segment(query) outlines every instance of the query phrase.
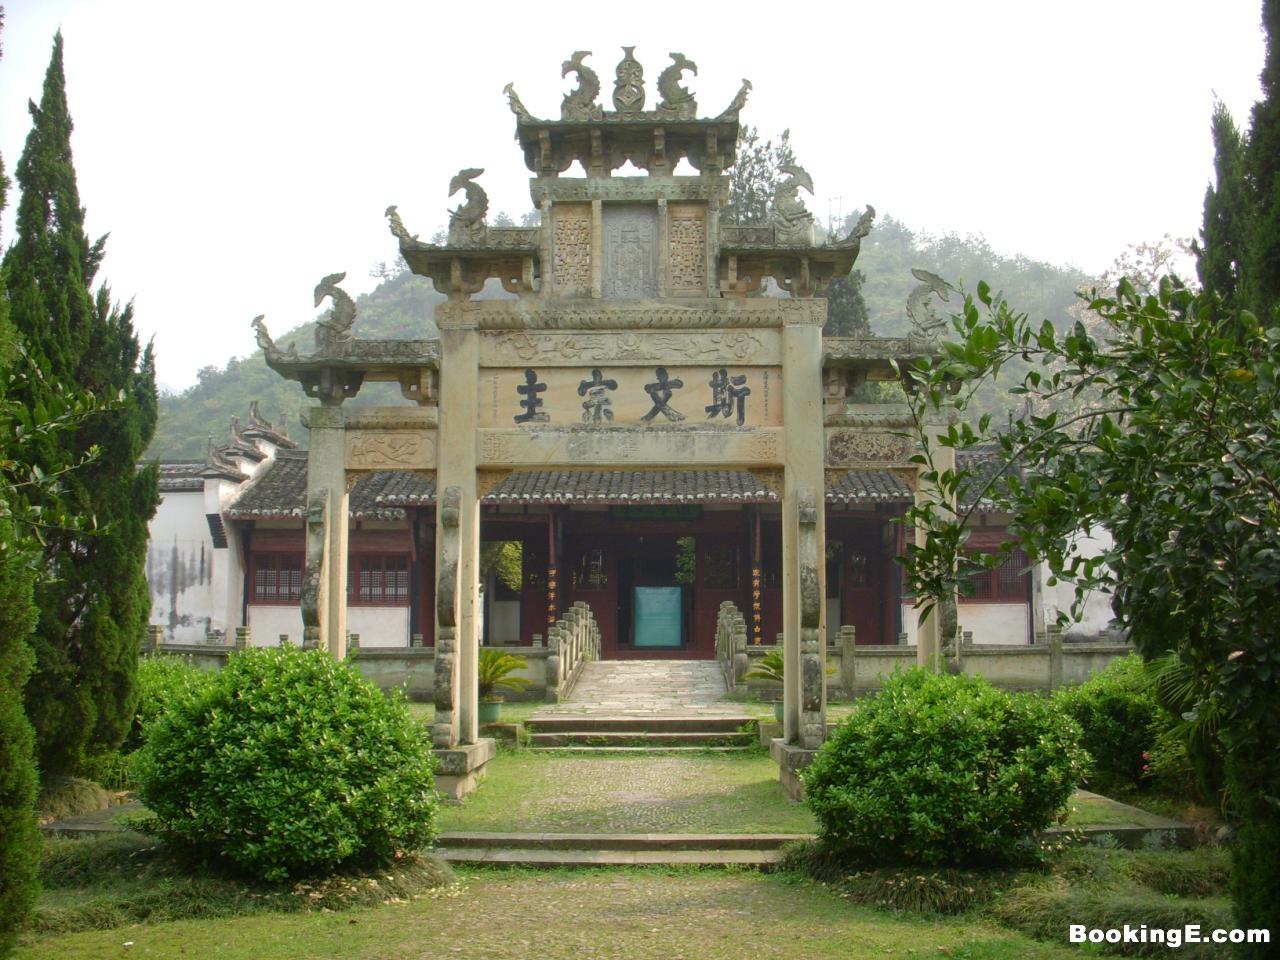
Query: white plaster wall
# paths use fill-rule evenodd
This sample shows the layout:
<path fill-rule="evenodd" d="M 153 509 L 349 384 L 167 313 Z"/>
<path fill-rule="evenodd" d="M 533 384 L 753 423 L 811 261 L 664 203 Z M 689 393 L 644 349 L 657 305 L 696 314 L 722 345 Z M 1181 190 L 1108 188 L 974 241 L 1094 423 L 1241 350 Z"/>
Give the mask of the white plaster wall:
<path fill-rule="evenodd" d="M 958 617 L 962 631 L 972 631 L 974 644 L 1029 644 L 1028 623 L 1028 605 L 1020 603 L 982 604 L 978 603 L 960 603 Z M 917 643 L 917 629 L 918 611 L 909 604 L 902 604 L 902 620 L 909 644 Z"/>
<path fill-rule="evenodd" d="M 384 607 L 347 605 L 347 631 L 359 635 L 361 647 L 409 647 L 409 625 L 410 609 L 406 606 L 392 606 Z"/>
<path fill-rule="evenodd" d="M 359 634 L 361 647 L 409 647 L 409 607 L 378 607 L 348 606 L 348 633 Z M 280 605 L 250 604 L 247 608 L 253 646 L 278 646 L 280 634 L 288 634 L 291 643 L 301 644 L 303 632 L 300 608 L 296 605 Z"/>
<path fill-rule="evenodd" d="M 495 601 L 490 604 L 490 610 L 491 622 L 489 626 L 490 634 L 490 641 L 492 645 L 515 645 L 519 643 L 519 629 L 520 601 Z"/>
<path fill-rule="evenodd" d="M 225 629 L 226 625 L 215 600 L 220 582 L 225 582 L 227 568 L 235 559 L 228 550 L 214 548 L 204 512 L 204 494 L 200 491 L 175 491 L 162 494 L 161 502 L 149 526 L 147 574 L 152 601 L 150 623 L 162 626 L 166 642 L 203 642 L 209 629 Z"/>
<path fill-rule="evenodd" d="M 1109 591 L 1095 591 L 1088 596 L 1081 620 L 1065 629 L 1066 636 L 1096 637 L 1109 626 L 1114 616 L 1111 606 L 1112 596 Z M 1042 567 L 1041 571 L 1045 624 L 1055 623 L 1060 611 L 1070 616 L 1075 596 L 1074 584 L 1062 582 L 1049 586 L 1050 573 Z M 1086 534 L 1081 534 L 1077 539 L 1080 552 L 1086 556 L 1097 556 L 1111 547 L 1113 541 L 1109 532 L 1102 528 L 1093 528 Z"/>
<path fill-rule="evenodd" d="M 287 634 L 291 643 L 301 646 L 303 633 L 300 607 L 296 605 L 280 605 L 250 604 L 247 609 L 248 622 L 251 632 L 252 646 L 278 646 L 280 634 Z"/>
<path fill-rule="evenodd" d="M 974 644 L 1030 644 L 1028 606 L 1024 603 L 960 603 L 958 614 L 961 631 L 972 631 Z"/>

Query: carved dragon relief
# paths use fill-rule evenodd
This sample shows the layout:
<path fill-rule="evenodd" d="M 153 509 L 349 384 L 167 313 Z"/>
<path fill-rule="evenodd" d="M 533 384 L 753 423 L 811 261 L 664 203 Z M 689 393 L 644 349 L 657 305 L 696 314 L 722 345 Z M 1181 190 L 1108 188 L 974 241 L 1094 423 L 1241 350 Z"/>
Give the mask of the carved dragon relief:
<path fill-rule="evenodd" d="M 597 74 L 583 63 L 584 59 L 591 55 L 591 51 L 577 51 L 562 64 L 562 78 L 573 72 L 577 75 L 578 86 L 563 98 L 561 108 L 561 119 L 573 121 L 601 120 L 603 116 L 602 107 L 595 102 L 600 92 L 600 84 Z"/>
<path fill-rule="evenodd" d="M 657 108 L 658 117 L 665 119 L 692 119 L 696 117 L 697 108 L 694 96 L 689 90 L 680 84 L 682 73 L 687 71 L 697 76 L 698 66 L 681 53 L 674 52 L 669 54 L 673 63 L 661 72 L 657 84 L 658 90 L 662 98 Z"/>
<path fill-rule="evenodd" d="M 452 179 L 449 186 L 449 196 L 464 191 L 465 202 L 449 213 L 448 246 L 481 246 L 485 243 L 487 228 L 484 218 L 488 209 L 488 199 L 485 190 L 473 181 L 484 172 L 483 168 L 470 168 L 461 170 Z"/>
<path fill-rule="evenodd" d="M 321 622 L 320 611 L 323 579 L 325 575 L 324 562 L 324 551 L 328 510 L 328 489 L 318 489 L 310 492 L 307 503 L 305 538 L 305 564 L 300 593 L 300 603 L 303 626 L 303 649 L 318 649 L 321 644 Z"/>
<path fill-rule="evenodd" d="M 906 311 L 911 322 L 910 340 L 930 344 L 937 343 L 948 324 L 933 309 L 932 299 L 935 295 L 945 302 L 949 301 L 949 284 L 937 275 L 922 269 L 914 268 L 910 272 L 920 283 L 910 294 L 907 301 Z"/>
<path fill-rule="evenodd" d="M 435 718 L 432 729 L 432 744 L 439 749 L 449 749 L 457 745 L 457 733 L 454 722 L 457 642 L 457 616 L 459 587 L 461 488 L 451 485 L 444 489 L 439 505 L 441 530 L 440 563 L 436 594 L 436 615 L 439 628 L 436 645 L 434 686 Z"/>
<path fill-rule="evenodd" d="M 822 711 L 825 677 L 822 646 L 818 639 L 821 617 L 821 584 L 818 566 L 818 498 L 812 487 L 802 487 L 797 491 L 799 536 L 797 540 L 799 569 L 801 695 L 798 745 L 808 749 L 817 749 L 826 737 Z"/>

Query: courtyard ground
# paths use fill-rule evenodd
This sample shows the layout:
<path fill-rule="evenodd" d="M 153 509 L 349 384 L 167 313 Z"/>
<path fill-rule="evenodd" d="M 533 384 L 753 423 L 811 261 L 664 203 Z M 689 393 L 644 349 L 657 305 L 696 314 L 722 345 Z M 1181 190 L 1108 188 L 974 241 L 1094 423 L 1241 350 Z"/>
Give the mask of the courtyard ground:
<path fill-rule="evenodd" d="M 263 914 L 227 919 L 146 924 L 43 938 L 18 949 L 14 960 L 145 957 L 235 960 L 299 960 L 315 958 L 434 958 L 460 956 L 490 960 L 586 960 L 646 960 L 729 960 L 782 957 L 809 960 L 944 956 L 980 960 L 1055 958 L 1078 955 L 1065 945 L 1038 942 L 978 919 L 926 919 L 890 914 L 851 904 L 821 885 L 784 876 L 720 870 L 652 870 L 531 871 L 483 869 L 459 872 L 456 886 L 413 900 L 353 911 L 304 914 Z"/>

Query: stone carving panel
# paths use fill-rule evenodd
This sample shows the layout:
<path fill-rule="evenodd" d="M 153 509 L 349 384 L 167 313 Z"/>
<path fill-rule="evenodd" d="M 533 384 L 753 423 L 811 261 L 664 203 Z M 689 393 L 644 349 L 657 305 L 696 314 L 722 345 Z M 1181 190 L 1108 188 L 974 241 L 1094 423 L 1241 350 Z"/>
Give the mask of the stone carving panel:
<path fill-rule="evenodd" d="M 480 463 L 490 468 L 525 468 L 546 469 L 553 466 L 633 468 L 638 465 L 661 466 L 703 466 L 722 469 L 729 465 L 763 464 L 774 467 L 781 462 L 781 427 L 751 430 L 722 430 L 672 425 L 645 429 L 611 427 L 545 428 L 532 431 L 481 428 L 478 432 L 478 455 Z"/>
<path fill-rule="evenodd" d="M 704 295 L 707 287 L 706 234 L 705 209 L 694 205 L 671 204 L 669 208 L 669 235 L 670 293 L 674 296 L 693 296 Z"/>
<path fill-rule="evenodd" d="M 808 299 L 763 298 L 749 299 L 713 299 L 696 302 L 674 300 L 635 302 L 528 298 L 524 299 L 467 301 L 439 304 L 434 317 L 440 329 L 608 331 L 629 330 L 712 330 L 774 328 L 790 325 L 822 326 L 826 319 L 827 302 L 820 298 Z"/>
<path fill-rule="evenodd" d="M 588 206 L 575 205 L 556 209 L 553 230 L 553 269 L 556 293 L 569 296 L 589 296 L 591 292 L 591 212 Z"/>
<path fill-rule="evenodd" d="M 639 299 L 656 297 L 658 292 L 657 275 L 657 207 L 623 206 L 607 206 L 603 212 L 604 267 L 602 293 L 605 299 Z"/>
<path fill-rule="evenodd" d="M 435 467 L 435 436 L 433 432 L 383 431 L 349 430 L 346 434 L 348 468 L 354 470 L 407 470 Z"/>
<path fill-rule="evenodd" d="M 524 332 L 482 333 L 481 338 L 481 365 L 486 367 L 551 366 L 608 363 L 624 365 L 673 364 L 677 362 L 776 365 L 781 363 L 781 340 L 776 330 L 758 329 L 746 331 L 729 331 L 713 333 L 530 333 Z"/>
<path fill-rule="evenodd" d="M 827 440 L 826 465 L 832 467 L 852 466 L 869 463 L 905 463 L 911 455 L 911 442 L 905 437 L 885 432 L 864 432 L 852 430 L 834 430 L 829 432 Z"/>

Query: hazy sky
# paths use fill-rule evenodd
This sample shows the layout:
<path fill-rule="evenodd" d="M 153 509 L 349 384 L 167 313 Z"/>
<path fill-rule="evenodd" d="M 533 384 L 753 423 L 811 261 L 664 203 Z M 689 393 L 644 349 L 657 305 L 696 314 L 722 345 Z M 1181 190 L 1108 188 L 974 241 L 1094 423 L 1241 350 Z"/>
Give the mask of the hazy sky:
<path fill-rule="evenodd" d="M 54 30 L 63 29 L 75 161 L 91 234 L 111 231 L 103 276 L 120 299 L 134 298 L 140 332 L 156 338 L 160 380 L 174 389 L 191 383 L 198 368 L 254 349 L 248 321 L 260 312 L 276 334 L 312 317 L 311 288 L 324 274 L 346 269 L 352 294 L 371 289 L 370 266 L 397 255 L 382 212 L 395 202 L 409 230 L 427 237 L 446 220 L 448 179 L 461 167 L 483 167 L 492 212 L 529 210 L 527 178 L 502 88 L 510 80 L 533 114 L 554 117 L 573 80 L 559 78 L 560 63 L 574 50 L 591 50 L 607 108 L 621 44 L 636 45 L 653 105 L 656 79 L 674 49 L 697 61 L 699 74 L 688 81 L 705 116 L 721 112 L 746 76 L 755 86 L 741 119 L 771 135 L 789 126 L 798 159 L 812 174 L 818 195 L 808 203 L 819 219 L 869 203 L 918 230 L 984 234 L 996 249 L 1101 272 L 1129 243 L 1196 232 L 1212 162 L 1209 121 L 1215 92 L 1246 125 L 1263 57 L 1259 0 L 1130 0 L 913 2 L 625 4 L 567 3 L 218 2 L 4 0 L 7 16 L 0 67 L 0 149 L 11 176 L 28 130 L 27 99 L 38 97 Z M 3 219 L 3 243 L 11 242 L 16 190 Z"/>

